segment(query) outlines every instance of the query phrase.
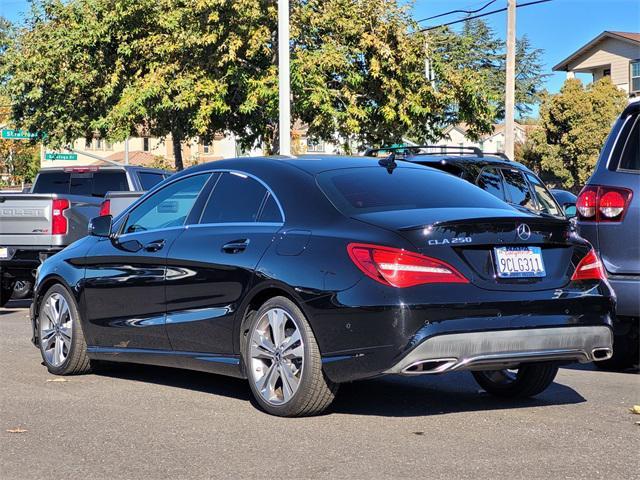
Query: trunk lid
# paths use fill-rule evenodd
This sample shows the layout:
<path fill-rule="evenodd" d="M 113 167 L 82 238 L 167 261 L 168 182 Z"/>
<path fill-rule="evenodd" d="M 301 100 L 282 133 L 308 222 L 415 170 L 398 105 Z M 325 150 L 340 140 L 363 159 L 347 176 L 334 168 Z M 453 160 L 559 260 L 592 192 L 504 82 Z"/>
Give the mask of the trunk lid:
<path fill-rule="evenodd" d="M 571 235 L 570 223 L 562 219 L 542 217 L 512 210 L 473 208 L 437 208 L 379 212 L 354 215 L 355 219 L 395 232 L 410 242 L 419 253 L 445 261 L 460 271 L 476 286 L 492 290 L 538 290 L 560 288 L 568 283 L 578 261 L 588 252 L 588 248 L 570 241 Z M 495 247 L 540 247 L 545 273 L 545 277 L 503 278 L 497 276 Z"/>
<path fill-rule="evenodd" d="M 53 199 L 59 196 L 55 194 L 28 194 L 0 193 L 0 246 L 52 246 L 55 242 L 51 234 L 52 222 L 52 207 Z"/>

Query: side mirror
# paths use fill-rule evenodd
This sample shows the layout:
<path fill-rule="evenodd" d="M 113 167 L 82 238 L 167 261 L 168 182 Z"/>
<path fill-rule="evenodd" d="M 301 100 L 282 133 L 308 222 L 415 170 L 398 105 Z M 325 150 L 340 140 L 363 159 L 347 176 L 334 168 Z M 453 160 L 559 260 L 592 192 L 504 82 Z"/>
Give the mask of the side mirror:
<path fill-rule="evenodd" d="M 105 215 L 91 219 L 89 223 L 88 230 L 89 235 L 106 238 L 110 236 L 111 232 L 112 224 L 112 215 Z"/>
<path fill-rule="evenodd" d="M 577 212 L 575 204 L 565 204 L 563 207 L 564 212 L 566 217 L 568 218 L 572 218 L 576 217 Z"/>

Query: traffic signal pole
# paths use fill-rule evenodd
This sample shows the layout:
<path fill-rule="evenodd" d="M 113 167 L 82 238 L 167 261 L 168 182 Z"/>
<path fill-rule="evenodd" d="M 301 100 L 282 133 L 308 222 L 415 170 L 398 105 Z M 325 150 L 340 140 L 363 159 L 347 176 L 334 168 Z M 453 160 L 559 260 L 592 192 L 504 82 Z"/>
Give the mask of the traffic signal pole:
<path fill-rule="evenodd" d="M 508 0 L 507 23 L 507 42 L 505 100 L 505 154 L 510 160 L 514 160 L 515 132 L 515 67 L 516 33 L 516 0 Z"/>
<path fill-rule="evenodd" d="M 278 64 L 279 86 L 279 155 L 291 156 L 291 131 L 290 108 L 291 97 L 290 94 L 290 80 L 289 23 L 289 0 L 278 0 Z"/>

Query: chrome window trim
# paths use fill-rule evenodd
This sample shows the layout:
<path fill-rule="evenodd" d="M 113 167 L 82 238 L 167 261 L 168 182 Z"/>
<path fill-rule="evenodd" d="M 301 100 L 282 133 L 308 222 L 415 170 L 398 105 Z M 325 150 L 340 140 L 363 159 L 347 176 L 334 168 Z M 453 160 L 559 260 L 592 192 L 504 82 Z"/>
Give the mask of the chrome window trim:
<path fill-rule="evenodd" d="M 190 224 L 183 227 L 186 229 L 206 227 L 226 227 L 224 226 L 233 227 L 266 227 L 264 226 L 273 227 L 282 227 L 285 223 L 273 222 L 230 222 L 228 223 L 206 223 Z"/>
<path fill-rule="evenodd" d="M 616 149 L 618 142 L 625 127 L 627 123 L 633 115 L 628 115 L 624 120 L 617 133 L 614 141 L 608 154 L 607 162 L 606 162 L 605 167 L 608 171 L 612 159 L 613 153 Z"/>

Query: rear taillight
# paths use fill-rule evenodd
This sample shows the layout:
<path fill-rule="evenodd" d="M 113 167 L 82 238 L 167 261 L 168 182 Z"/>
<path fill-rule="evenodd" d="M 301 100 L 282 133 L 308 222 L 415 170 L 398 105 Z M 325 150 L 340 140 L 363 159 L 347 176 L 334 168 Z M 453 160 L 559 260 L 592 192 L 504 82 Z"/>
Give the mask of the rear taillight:
<path fill-rule="evenodd" d="M 110 215 L 110 200 L 108 199 L 102 202 L 100 207 L 99 216 L 103 216 Z"/>
<path fill-rule="evenodd" d="M 572 281 L 589 280 L 606 280 L 606 275 L 602 263 L 595 251 L 593 249 L 579 262 L 571 279 Z"/>
<path fill-rule="evenodd" d="M 54 199 L 52 203 L 52 234 L 55 235 L 66 234 L 68 227 L 68 221 L 64 214 L 64 210 L 68 209 L 70 205 L 68 199 Z"/>
<path fill-rule="evenodd" d="M 621 222 L 632 197 L 632 191 L 628 189 L 615 187 L 601 186 L 586 186 L 581 192 L 578 197 L 576 205 L 579 220 L 585 221 L 604 222 Z"/>
<path fill-rule="evenodd" d="M 375 245 L 352 243 L 347 248 L 350 258 L 361 271 L 371 278 L 383 284 L 401 288 L 430 283 L 469 283 L 467 279 L 454 268 L 442 261 L 405 250 Z"/>

